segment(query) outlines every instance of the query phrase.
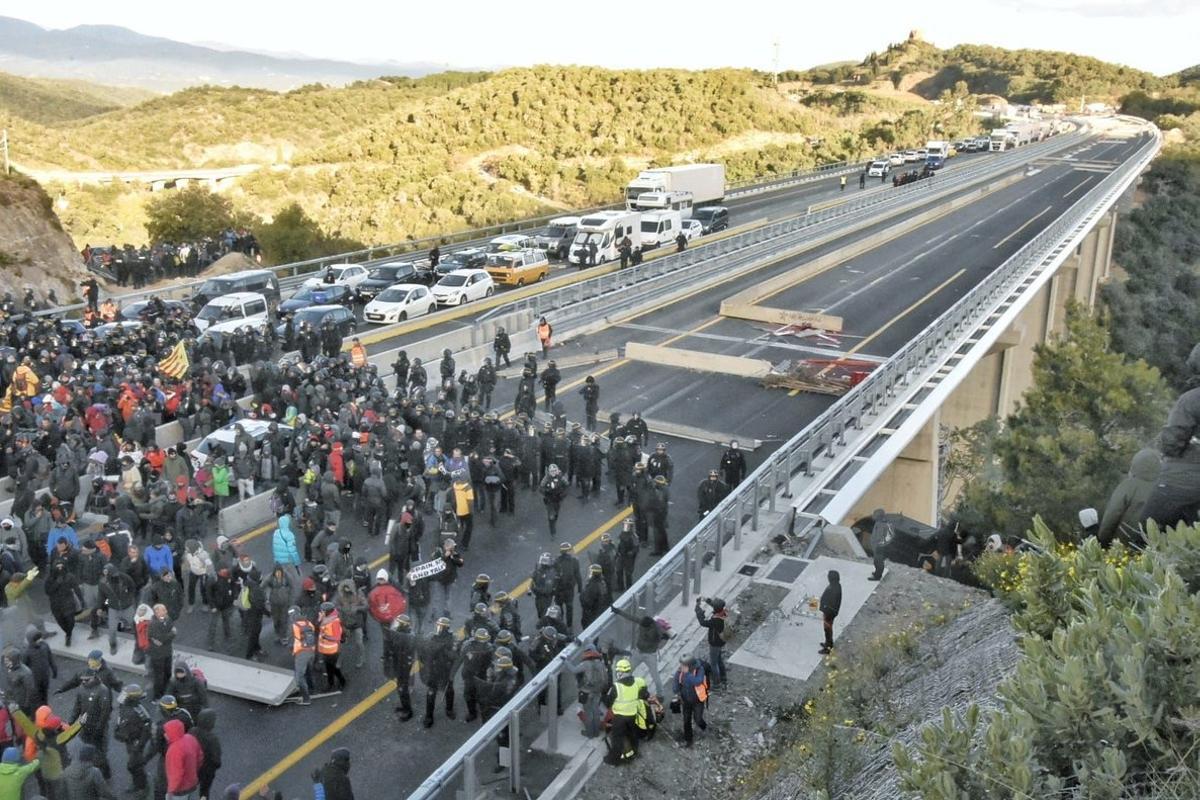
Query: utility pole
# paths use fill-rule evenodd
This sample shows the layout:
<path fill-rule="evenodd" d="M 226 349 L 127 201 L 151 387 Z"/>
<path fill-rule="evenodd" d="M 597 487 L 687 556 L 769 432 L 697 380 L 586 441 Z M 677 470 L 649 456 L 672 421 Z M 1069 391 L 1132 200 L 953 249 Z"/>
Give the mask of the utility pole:
<path fill-rule="evenodd" d="M 779 77 L 779 60 L 780 44 L 778 40 L 773 42 L 773 83 L 776 88 L 778 87 Z"/>
<path fill-rule="evenodd" d="M 0 148 L 3 152 L 4 166 L 5 175 L 10 174 L 9 150 L 7 129 L 3 129 L 0 133 Z"/>

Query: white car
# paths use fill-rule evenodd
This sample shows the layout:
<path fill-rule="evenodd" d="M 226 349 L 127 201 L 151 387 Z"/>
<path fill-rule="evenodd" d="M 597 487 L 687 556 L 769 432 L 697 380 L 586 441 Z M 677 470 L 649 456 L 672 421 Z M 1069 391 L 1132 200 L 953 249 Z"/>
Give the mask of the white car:
<path fill-rule="evenodd" d="M 888 155 L 887 160 L 891 166 L 902 166 L 906 161 L 905 154 L 902 152 L 895 152 Z"/>
<path fill-rule="evenodd" d="M 703 235 L 703 225 L 701 221 L 697 219 L 687 219 L 680 222 L 680 231 L 684 236 L 689 243 Z"/>
<path fill-rule="evenodd" d="M 464 269 L 451 272 L 437 282 L 432 288 L 432 294 L 438 305 L 456 306 L 493 295 L 495 291 L 495 285 L 492 278 L 484 269 Z"/>
<path fill-rule="evenodd" d="M 306 287 L 316 286 L 323 283 L 343 283 L 354 288 L 367 279 L 369 272 L 367 267 L 356 264 L 335 264 L 326 267 L 314 277 L 307 279 L 302 285 Z"/>
<path fill-rule="evenodd" d="M 365 306 L 363 315 L 366 322 L 380 324 L 396 323 L 434 312 L 438 303 L 433 297 L 428 288 L 422 285 L 401 283 L 393 285 L 384 290 Z"/>
<path fill-rule="evenodd" d="M 214 448 L 219 444 L 227 457 L 232 456 L 237 434 L 236 428 L 241 427 L 257 444 L 267 437 L 273 422 L 259 419 L 245 419 L 230 423 L 208 435 L 196 446 L 188 451 L 194 469 L 198 469 L 206 464 Z M 293 429 L 284 423 L 276 426 L 279 435 L 286 441 L 291 435 Z"/>
<path fill-rule="evenodd" d="M 882 177 L 887 175 L 890 170 L 891 164 L 886 160 L 876 160 L 871 163 L 868 169 L 868 177 Z"/>
<path fill-rule="evenodd" d="M 485 248 L 485 252 L 489 254 L 503 252 L 536 248 L 537 244 L 535 237 L 524 234 L 507 234 L 492 239 Z"/>
<path fill-rule="evenodd" d="M 905 163 L 916 163 L 919 159 L 918 151 L 914 149 L 904 151 L 904 159 Z"/>

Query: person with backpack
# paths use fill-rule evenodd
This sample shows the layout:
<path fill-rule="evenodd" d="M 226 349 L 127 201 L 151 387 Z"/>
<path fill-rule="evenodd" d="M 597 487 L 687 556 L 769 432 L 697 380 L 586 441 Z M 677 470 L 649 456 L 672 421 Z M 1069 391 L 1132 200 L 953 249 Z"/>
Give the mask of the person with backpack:
<path fill-rule="evenodd" d="M 727 679 L 726 669 L 723 657 L 723 651 L 726 644 L 732 637 L 732 627 L 729 619 L 725 601 L 718 597 L 707 598 L 707 602 L 713 611 L 711 618 L 706 616 L 701 603 L 706 599 L 697 597 L 694 609 L 698 624 L 707 630 L 707 642 L 709 646 L 709 662 L 712 674 L 710 676 L 714 690 L 724 684 Z"/>
<path fill-rule="evenodd" d="M 165 693 L 175 697 L 177 705 L 187 711 L 193 720 L 197 719 L 200 713 L 208 704 L 208 692 L 206 683 L 198 678 L 186 661 L 180 659 L 175 662 L 171 679 L 167 684 Z"/>
<path fill-rule="evenodd" d="M 568 660 L 563 656 L 565 668 L 576 675 L 583 726 L 582 734 L 587 738 L 597 738 L 600 734 L 605 714 L 603 700 L 610 686 L 610 675 L 602 655 L 594 644 L 584 649 L 576 663 Z"/>
<path fill-rule="evenodd" d="M 292 636 L 293 670 L 301 695 L 300 705 L 307 705 L 311 704 L 311 694 L 313 686 L 312 665 L 316 654 L 317 632 L 315 625 L 303 613 L 299 607 L 292 607 L 287 614 L 291 624 Z"/>
<path fill-rule="evenodd" d="M 637 664 L 645 664 L 653 678 L 656 695 L 660 698 L 665 696 L 662 688 L 658 656 L 659 649 L 671 636 L 668 625 L 664 623 L 660 625 L 659 621 L 647 615 L 637 616 L 614 605 L 610 608 L 613 613 L 637 624 L 634 638 L 635 660 Z"/>
<path fill-rule="evenodd" d="M 683 739 L 686 747 L 691 747 L 694 740 L 693 722 L 702 731 L 707 730 L 707 724 L 704 718 L 704 711 L 708 698 L 709 680 L 704 667 L 700 660 L 686 654 L 680 657 L 680 665 L 673 678 L 673 690 L 676 700 L 672 705 L 673 709 L 679 708 L 683 715 Z"/>

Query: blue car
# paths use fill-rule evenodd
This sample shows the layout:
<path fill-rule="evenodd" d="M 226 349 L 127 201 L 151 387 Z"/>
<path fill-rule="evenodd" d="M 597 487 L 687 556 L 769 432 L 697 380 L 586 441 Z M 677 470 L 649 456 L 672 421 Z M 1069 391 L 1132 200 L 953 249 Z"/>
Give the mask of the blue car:
<path fill-rule="evenodd" d="M 334 283 L 302 288 L 291 297 L 280 304 L 277 313 L 280 320 L 285 320 L 300 310 L 316 306 L 335 305 L 341 305 L 350 308 L 356 301 L 356 294 L 353 288 L 345 284 Z"/>

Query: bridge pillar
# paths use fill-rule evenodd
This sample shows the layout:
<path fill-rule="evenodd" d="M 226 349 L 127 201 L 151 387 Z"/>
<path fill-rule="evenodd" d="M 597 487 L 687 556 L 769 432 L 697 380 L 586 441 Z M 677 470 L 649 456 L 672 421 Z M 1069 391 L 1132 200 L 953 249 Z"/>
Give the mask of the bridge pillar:
<path fill-rule="evenodd" d="M 899 513 L 929 525 L 936 524 L 938 513 L 940 412 L 936 412 L 933 416 L 859 502 L 852 513 L 841 524 L 850 525 L 856 520 L 869 516 L 875 508 L 882 508 L 891 513 Z"/>

